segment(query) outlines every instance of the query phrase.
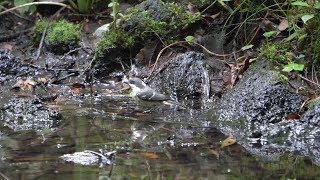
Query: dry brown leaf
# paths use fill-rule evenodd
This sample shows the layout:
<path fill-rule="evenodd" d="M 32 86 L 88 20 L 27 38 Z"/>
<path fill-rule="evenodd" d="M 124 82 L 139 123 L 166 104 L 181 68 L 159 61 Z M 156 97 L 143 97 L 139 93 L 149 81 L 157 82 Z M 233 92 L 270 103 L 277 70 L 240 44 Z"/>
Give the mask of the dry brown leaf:
<path fill-rule="evenodd" d="M 278 30 L 280 31 L 284 31 L 285 30 L 289 27 L 288 22 L 286 19 L 283 19 L 278 26 Z"/>
<path fill-rule="evenodd" d="M 151 152 L 143 152 L 145 153 L 140 153 L 145 157 L 151 159 L 155 159 L 159 158 L 159 155 L 156 154 Z"/>
<path fill-rule="evenodd" d="M 1 47 L 1 48 L 6 49 L 10 51 L 14 50 L 13 49 L 13 46 L 11 44 L 5 43 L 6 44 L 2 44 Z"/>
<path fill-rule="evenodd" d="M 35 84 L 36 86 L 36 82 L 34 82 L 34 81 L 30 79 L 22 80 L 24 79 L 19 79 L 13 87 L 14 88 L 20 88 L 20 90 L 25 91 L 32 91 L 34 86 Z"/>
<path fill-rule="evenodd" d="M 198 12 L 199 12 L 192 3 L 189 2 L 189 4 L 187 6 L 188 9 L 193 15 L 197 13 Z"/>
<path fill-rule="evenodd" d="M 227 146 L 234 145 L 232 144 L 236 143 L 236 141 L 233 137 L 232 134 L 228 134 L 230 135 L 224 140 L 223 141 L 221 147 L 222 148 L 223 148 Z"/>
<path fill-rule="evenodd" d="M 216 19 L 220 14 L 220 12 L 219 12 L 215 14 L 210 16 L 212 19 Z"/>
<path fill-rule="evenodd" d="M 300 119 L 300 115 L 295 113 L 290 113 L 287 115 L 287 119 L 290 120 L 296 119 Z"/>
<path fill-rule="evenodd" d="M 219 149 L 211 149 L 212 154 L 214 154 L 218 159 L 220 155 Z"/>
<path fill-rule="evenodd" d="M 80 83 L 76 83 L 72 84 L 70 88 L 71 88 L 71 92 L 74 93 L 80 93 L 85 89 L 85 85 Z"/>
<path fill-rule="evenodd" d="M 308 98 L 312 100 L 317 98 L 316 92 L 314 91 L 309 91 L 308 94 Z"/>

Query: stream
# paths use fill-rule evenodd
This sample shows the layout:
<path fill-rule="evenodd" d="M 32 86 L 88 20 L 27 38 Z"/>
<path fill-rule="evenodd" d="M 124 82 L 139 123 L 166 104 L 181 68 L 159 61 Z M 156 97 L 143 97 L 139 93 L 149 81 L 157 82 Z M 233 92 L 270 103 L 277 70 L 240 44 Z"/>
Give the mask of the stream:
<path fill-rule="evenodd" d="M 24 130 L 14 131 L 1 123 L 0 130 L 0 152 L 1 156 L 0 171 L 0 179 L 118 179 L 235 179 L 240 177 L 244 179 L 286 179 L 290 178 L 305 179 L 316 179 L 320 174 L 319 167 L 313 164 L 312 161 L 302 156 L 297 156 L 292 153 L 288 153 L 278 159 L 267 159 L 253 156 L 237 143 L 220 149 L 222 141 L 228 137 L 214 127 L 214 120 L 210 119 L 210 114 L 204 110 L 187 109 L 179 110 L 163 104 L 150 104 L 137 101 L 128 96 L 120 95 L 106 95 L 94 97 L 76 97 L 71 101 L 61 103 L 57 102 L 49 104 L 48 106 L 61 112 L 62 118 L 51 127 L 38 130 Z M 95 162 L 85 164 L 85 158 L 79 156 L 78 163 L 65 161 L 61 156 L 87 150 L 99 153 L 102 149 L 106 152 L 116 151 L 109 163 Z"/>

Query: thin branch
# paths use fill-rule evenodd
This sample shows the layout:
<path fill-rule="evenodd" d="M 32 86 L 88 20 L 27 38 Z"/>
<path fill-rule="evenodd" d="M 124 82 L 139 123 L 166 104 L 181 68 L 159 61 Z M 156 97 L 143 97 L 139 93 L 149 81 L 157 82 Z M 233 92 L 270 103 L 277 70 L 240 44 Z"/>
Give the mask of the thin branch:
<path fill-rule="evenodd" d="M 319 88 L 320 88 L 320 84 L 317 83 L 313 81 L 308 79 L 309 78 L 304 77 L 301 75 L 299 75 L 300 78 L 306 81 L 315 85 Z"/>
<path fill-rule="evenodd" d="M 37 54 L 35 60 L 36 62 L 38 60 L 41 54 L 41 52 L 43 45 L 44 39 L 46 35 L 49 24 L 49 21 L 46 25 L 45 29 L 43 31 L 39 46 L 37 52 Z"/>
<path fill-rule="evenodd" d="M 11 179 L 7 177 L 7 176 L 0 172 L 0 174 L 5 180 L 9 180 Z"/>
<path fill-rule="evenodd" d="M 33 3 L 28 3 L 17 6 L 14 7 L 6 10 L 2 12 L 0 12 L 0 16 L 7 13 L 15 10 L 26 6 L 37 5 L 45 4 L 46 5 L 56 5 L 60 6 L 65 7 L 72 10 L 73 9 L 69 6 L 65 4 L 56 2 L 31 2 Z"/>
<path fill-rule="evenodd" d="M 199 46 L 208 53 L 215 56 L 222 57 L 227 57 L 234 54 L 235 53 L 237 53 L 241 51 L 241 50 L 236 51 L 229 54 L 221 54 L 215 53 L 207 49 L 207 48 L 200 44 L 195 42 L 190 42 L 192 43 L 185 41 L 179 41 L 175 42 L 166 46 L 161 50 L 157 56 L 156 60 L 150 73 L 150 74 L 147 79 L 149 79 L 153 72 L 154 72 L 156 65 L 158 62 L 163 52 L 167 49 L 175 45 L 180 44 L 186 43 L 191 44 L 191 43 Z M 226 64 L 227 64 L 227 62 L 223 60 L 219 60 L 222 62 Z"/>

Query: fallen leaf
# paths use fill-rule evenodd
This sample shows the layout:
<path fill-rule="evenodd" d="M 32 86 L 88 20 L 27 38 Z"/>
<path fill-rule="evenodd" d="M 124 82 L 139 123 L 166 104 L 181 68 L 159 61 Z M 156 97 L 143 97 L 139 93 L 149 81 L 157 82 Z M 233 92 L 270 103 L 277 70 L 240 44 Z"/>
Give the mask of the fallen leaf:
<path fill-rule="evenodd" d="M 25 79 L 19 79 L 12 88 L 12 89 L 16 89 L 24 91 L 32 91 L 34 86 L 36 85 L 36 82 L 32 81 L 34 80 L 29 79 L 23 80 Z"/>
<path fill-rule="evenodd" d="M 188 2 L 190 3 L 187 5 L 188 10 L 194 15 L 198 12 L 199 12 L 192 3 Z"/>
<path fill-rule="evenodd" d="M 72 84 L 70 88 L 71 88 L 71 92 L 74 93 L 81 93 L 81 91 L 85 89 L 85 85 L 80 83 L 75 83 L 73 84 Z"/>
<path fill-rule="evenodd" d="M 6 43 L 2 45 L 1 44 L 1 48 L 6 49 L 10 51 L 14 50 L 13 49 L 13 46 L 7 43 Z"/>
<path fill-rule="evenodd" d="M 278 26 L 278 30 L 280 31 L 284 31 L 285 30 L 289 27 L 288 22 L 286 19 L 283 19 Z"/>
<path fill-rule="evenodd" d="M 314 92 L 316 91 L 309 91 L 308 94 L 308 98 L 312 100 L 312 99 L 316 99 L 317 97 L 316 93 Z"/>
<path fill-rule="evenodd" d="M 48 79 L 43 77 L 39 77 L 39 79 L 38 77 L 36 81 L 39 83 L 43 83 L 44 84 L 48 82 Z"/>
<path fill-rule="evenodd" d="M 140 153 L 145 157 L 151 159 L 155 159 L 159 158 L 159 155 L 156 154 L 151 152 L 143 152 L 145 153 Z"/>
<path fill-rule="evenodd" d="M 236 141 L 233 137 L 232 134 L 228 134 L 230 135 L 224 140 L 223 141 L 221 147 L 222 148 L 223 148 L 227 146 L 234 145 L 232 144 L 236 143 Z"/>
<path fill-rule="evenodd" d="M 217 18 L 220 14 L 220 12 L 219 12 L 215 14 L 210 16 L 213 20 L 214 19 Z"/>
<path fill-rule="evenodd" d="M 288 121 L 289 120 L 296 119 L 300 119 L 300 115 L 295 113 L 289 113 L 287 116 Z"/>
<path fill-rule="evenodd" d="M 219 160 L 220 152 L 219 154 L 219 149 L 215 150 L 216 149 L 211 149 L 212 154 L 214 154 Z"/>

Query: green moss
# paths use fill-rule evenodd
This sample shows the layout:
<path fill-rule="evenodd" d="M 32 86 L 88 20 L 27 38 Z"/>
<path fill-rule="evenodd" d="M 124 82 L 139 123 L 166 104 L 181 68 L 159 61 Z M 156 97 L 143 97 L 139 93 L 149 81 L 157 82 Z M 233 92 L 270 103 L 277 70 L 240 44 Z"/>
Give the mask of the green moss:
<path fill-rule="evenodd" d="M 37 21 L 33 28 L 33 37 L 32 35 L 33 42 L 37 43 L 41 40 L 42 34 L 44 30 L 48 23 L 47 21 Z"/>
<path fill-rule="evenodd" d="M 150 1 L 146 1 L 129 10 L 127 15 L 125 16 L 123 26 L 130 31 L 143 39 L 149 39 L 150 37 L 159 38 L 159 37 L 164 41 L 169 42 L 177 38 L 180 34 L 179 32 L 188 24 L 193 23 L 200 18 L 184 10 L 182 6 L 176 3 L 165 3 L 159 0 L 152 2 Z"/>
<path fill-rule="evenodd" d="M 185 10 L 182 6 L 175 3 L 165 3 L 160 0 L 147 0 L 143 2 L 128 10 L 127 14 L 124 16 L 118 28 L 113 28 L 108 32 L 106 32 L 98 43 L 95 53 L 95 57 L 99 59 L 101 58 L 108 59 L 103 57 L 112 51 L 111 50 L 116 48 L 125 49 L 131 47 L 135 44 L 135 48 L 141 41 L 144 44 L 155 39 L 160 39 L 165 42 L 169 43 L 177 39 L 177 37 L 181 36 L 181 30 L 187 25 L 194 22 L 199 19 L 199 16 L 195 16 Z"/>
<path fill-rule="evenodd" d="M 289 82 L 289 81 L 288 77 L 278 72 L 274 71 L 274 74 L 278 79 L 277 78 L 278 82 L 281 82 L 285 84 Z"/>
<path fill-rule="evenodd" d="M 64 53 L 77 46 L 80 40 L 80 29 L 79 25 L 76 25 L 72 23 L 70 23 L 64 20 L 59 20 L 61 21 L 54 21 L 50 22 L 46 21 L 40 21 L 36 23 L 33 29 L 34 30 L 33 39 L 35 43 L 38 43 L 40 40 L 43 32 L 48 23 L 49 23 L 46 35 L 44 41 L 49 50 L 51 50 L 54 52 Z"/>
<path fill-rule="evenodd" d="M 281 66 L 290 62 L 292 62 L 292 56 L 289 50 L 289 44 L 286 42 L 265 42 L 259 49 L 259 56 L 267 58 L 268 61 L 274 66 Z"/>
<path fill-rule="evenodd" d="M 79 25 L 76 25 L 72 23 L 70 23 L 64 20 L 60 20 L 62 21 L 55 21 L 50 24 L 47 35 L 45 39 L 45 41 L 47 44 L 51 44 L 70 43 L 75 44 L 79 42 L 80 38 L 80 29 Z"/>
<path fill-rule="evenodd" d="M 121 49 L 130 48 L 134 43 L 134 36 L 131 35 L 127 32 L 119 30 L 112 30 L 108 32 L 106 32 L 104 33 L 101 39 L 98 43 L 95 52 L 95 56 L 99 58 L 104 56 L 107 52 L 108 54 L 109 49 L 116 48 L 123 48 Z"/>

